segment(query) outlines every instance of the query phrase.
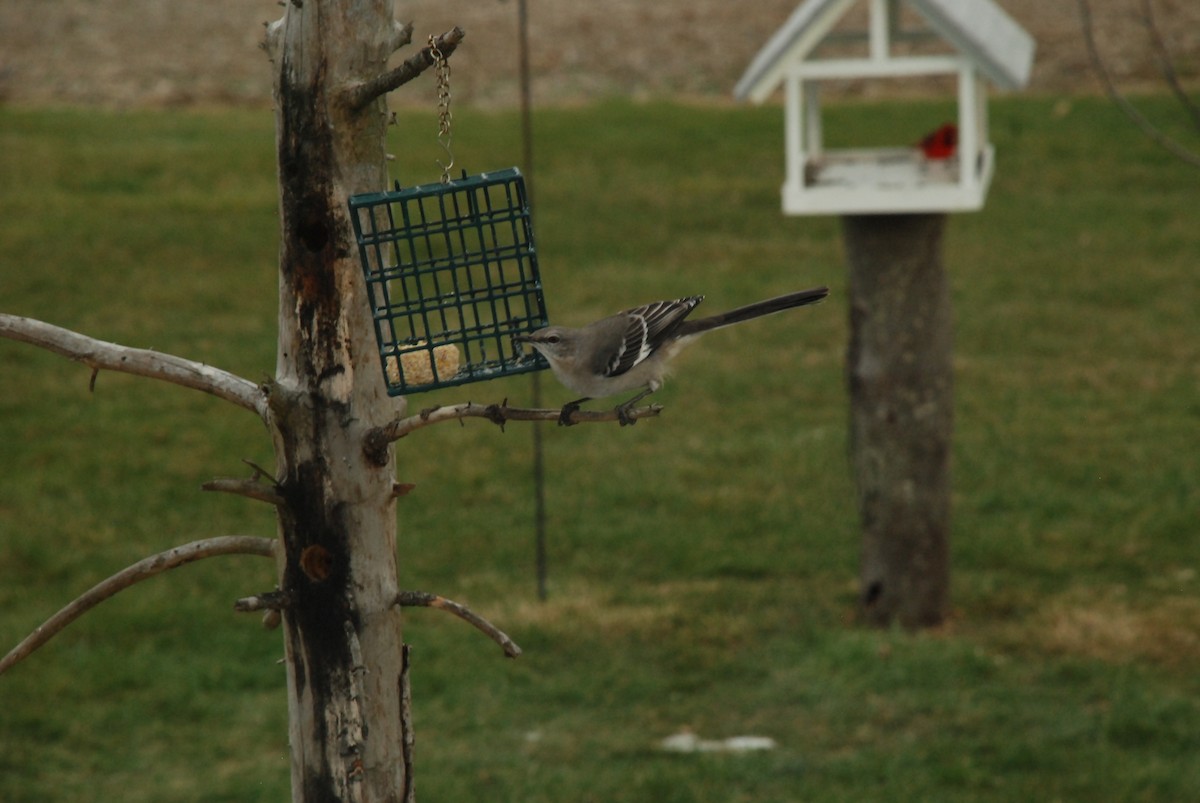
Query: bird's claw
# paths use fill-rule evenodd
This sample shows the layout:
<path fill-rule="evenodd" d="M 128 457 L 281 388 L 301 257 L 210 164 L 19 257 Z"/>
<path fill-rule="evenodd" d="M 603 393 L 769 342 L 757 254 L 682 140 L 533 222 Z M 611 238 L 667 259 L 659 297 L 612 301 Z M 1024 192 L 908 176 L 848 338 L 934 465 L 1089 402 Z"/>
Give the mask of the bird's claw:
<path fill-rule="evenodd" d="M 580 406 L 578 402 L 571 402 L 564 405 L 561 410 L 558 420 L 558 426 L 573 426 L 576 422 L 572 420 L 573 414 L 579 410 Z"/>

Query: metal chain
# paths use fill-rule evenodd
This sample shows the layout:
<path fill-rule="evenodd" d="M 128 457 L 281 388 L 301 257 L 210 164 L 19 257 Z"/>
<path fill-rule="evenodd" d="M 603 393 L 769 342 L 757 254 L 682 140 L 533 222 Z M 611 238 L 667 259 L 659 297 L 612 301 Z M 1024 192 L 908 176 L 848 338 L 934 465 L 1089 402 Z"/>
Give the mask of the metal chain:
<path fill-rule="evenodd" d="M 451 148 L 452 136 L 451 128 L 452 116 L 450 109 L 451 96 L 450 87 L 450 66 L 448 60 L 441 52 L 437 45 L 435 37 L 431 34 L 428 41 L 431 58 L 434 60 L 434 68 L 436 80 L 439 128 L 438 141 L 449 159 L 448 163 L 436 160 L 442 171 L 441 182 L 445 184 L 450 182 L 450 170 L 454 164 L 454 156 Z"/>

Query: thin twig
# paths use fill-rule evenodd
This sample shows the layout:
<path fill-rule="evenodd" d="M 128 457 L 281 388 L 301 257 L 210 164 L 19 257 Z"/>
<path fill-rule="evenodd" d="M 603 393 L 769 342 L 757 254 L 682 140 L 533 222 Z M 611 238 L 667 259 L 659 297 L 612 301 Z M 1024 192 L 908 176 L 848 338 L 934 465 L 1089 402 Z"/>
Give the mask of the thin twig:
<path fill-rule="evenodd" d="M 246 536 L 221 536 L 189 543 L 143 559 L 101 582 L 63 608 L 29 635 L 0 661 L 0 675 L 42 646 L 78 618 L 117 593 L 145 579 L 200 559 L 229 554 L 249 554 L 269 557 L 274 554 L 275 539 Z"/>
<path fill-rule="evenodd" d="M 276 590 L 238 599 L 234 603 L 234 609 L 238 612 L 253 612 L 263 610 L 271 610 L 278 611 L 287 607 L 290 602 L 288 595 L 280 590 Z"/>
<path fill-rule="evenodd" d="M 284 499 L 276 490 L 274 486 L 261 482 L 254 478 L 247 479 L 237 478 L 216 478 L 201 484 L 202 490 L 209 491 L 230 493 L 265 502 L 277 506 L 284 503 Z"/>
<path fill-rule="evenodd" d="M 151 350 L 132 348 L 96 339 L 38 320 L 0 313 L 0 336 L 40 347 L 87 365 L 93 372 L 88 386 L 94 389 L 96 374 L 102 369 L 157 379 L 208 393 L 264 416 L 266 412 L 266 399 L 257 384 L 226 371 L 176 356 Z"/>
<path fill-rule="evenodd" d="M 395 68 L 365 82 L 357 83 L 347 87 L 345 95 L 347 104 L 353 111 L 361 110 L 377 98 L 413 80 L 435 63 L 433 52 L 435 48 L 443 57 L 448 58 L 456 49 L 466 34 L 461 27 L 456 27 L 435 38 L 435 46 L 426 46 Z"/>
<path fill-rule="evenodd" d="M 485 405 L 469 402 L 461 404 L 431 408 L 422 411 L 416 415 L 396 420 L 374 431 L 372 435 L 388 443 L 398 440 L 419 429 L 438 423 L 471 417 L 484 418 L 502 427 L 509 421 L 558 421 L 562 412 L 558 409 L 538 409 L 509 407 L 506 402 Z M 571 413 L 570 419 L 572 423 L 596 423 L 620 421 L 620 414 L 614 408 L 603 410 L 576 410 Z M 629 420 L 658 416 L 663 406 L 655 404 L 629 410 L 627 416 Z"/>
<path fill-rule="evenodd" d="M 397 20 L 392 20 L 392 27 L 391 36 L 388 42 L 391 51 L 394 52 L 411 43 L 414 27 L 413 22 L 402 23 Z"/>
<path fill-rule="evenodd" d="M 1078 4 L 1086 47 L 1093 67 L 1100 78 L 1109 97 L 1136 125 L 1147 136 L 1181 160 L 1195 167 L 1200 167 L 1200 155 L 1192 151 L 1160 130 L 1121 94 L 1103 62 L 1094 38 L 1092 13 L 1088 0 L 1077 0 Z"/>
<path fill-rule="evenodd" d="M 508 636 L 485 619 L 461 604 L 432 593 L 416 591 L 401 591 L 397 596 L 395 604 L 405 607 L 431 607 L 449 612 L 469 623 L 487 635 L 500 646 L 508 657 L 514 658 L 520 655 L 522 651 Z"/>

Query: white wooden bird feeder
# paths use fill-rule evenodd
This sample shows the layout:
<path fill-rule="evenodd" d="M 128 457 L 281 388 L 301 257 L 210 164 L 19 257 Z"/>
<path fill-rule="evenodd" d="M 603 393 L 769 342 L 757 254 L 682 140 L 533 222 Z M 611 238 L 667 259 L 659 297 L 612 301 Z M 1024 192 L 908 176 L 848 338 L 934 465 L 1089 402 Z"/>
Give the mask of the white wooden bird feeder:
<path fill-rule="evenodd" d="M 1034 52 L 1034 39 L 991 0 L 806 0 L 756 55 L 735 89 L 736 98 L 762 103 L 782 84 L 785 92 L 786 177 L 782 190 L 783 212 L 796 215 L 835 214 L 925 213 L 979 210 L 982 206 L 994 170 L 994 148 L 989 140 L 985 80 L 1002 89 L 1017 89 L 1028 83 Z M 894 148 L 825 149 L 819 87 L 831 81 L 917 78 L 947 75 L 957 80 L 957 120 L 930 136 L 945 138 L 945 142 L 899 143 Z M 859 4 L 865 4 L 866 30 L 846 31 L 845 23 L 864 16 Z"/>

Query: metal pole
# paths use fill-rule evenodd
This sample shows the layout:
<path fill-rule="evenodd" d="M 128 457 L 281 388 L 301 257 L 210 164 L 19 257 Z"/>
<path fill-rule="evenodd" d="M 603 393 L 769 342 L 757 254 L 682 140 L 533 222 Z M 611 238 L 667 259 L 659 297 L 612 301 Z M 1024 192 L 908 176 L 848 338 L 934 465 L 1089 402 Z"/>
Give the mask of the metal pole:
<path fill-rule="evenodd" d="M 518 0 L 519 79 L 521 90 L 521 114 L 523 157 L 523 170 L 530 207 L 534 210 L 534 176 L 532 125 L 532 98 L 529 56 L 528 17 L 527 0 Z M 541 422 L 534 422 L 532 427 L 533 469 L 535 492 L 535 556 L 538 599 L 543 600 L 547 598 L 546 516 L 544 454 Z M 541 388 L 540 373 L 531 373 L 531 394 L 533 407 L 541 407 Z"/>

